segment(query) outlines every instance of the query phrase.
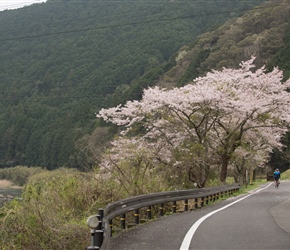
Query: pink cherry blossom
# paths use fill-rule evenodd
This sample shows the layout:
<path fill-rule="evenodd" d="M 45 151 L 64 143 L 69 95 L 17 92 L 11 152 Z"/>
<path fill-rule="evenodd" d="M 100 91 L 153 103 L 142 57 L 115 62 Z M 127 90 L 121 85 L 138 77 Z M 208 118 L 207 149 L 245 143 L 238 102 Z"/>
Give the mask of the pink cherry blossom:
<path fill-rule="evenodd" d="M 220 181 L 224 182 L 227 176 L 227 170 L 231 159 L 234 153 L 246 144 L 253 144 L 255 139 L 261 138 L 263 145 L 268 145 L 266 152 L 275 147 L 281 147 L 280 138 L 287 132 L 290 121 L 290 94 L 286 91 L 290 86 L 290 80 L 282 82 L 283 74 L 277 67 L 270 72 L 266 72 L 264 67 L 254 70 L 254 56 L 250 60 L 241 63 L 239 69 L 226 69 L 210 72 L 205 76 L 194 79 L 192 83 L 180 88 L 167 89 L 156 87 L 145 89 L 141 101 L 128 101 L 124 106 L 120 105 L 114 108 L 102 109 L 96 116 L 102 118 L 107 122 L 113 123 L 124 128 L 120 136 L 130 137 L 136 127 L 143 127 L 143 132 L 134 138 L 150 144 L 150 149 L 156 153 L 151 156 L 165 162 L 173 168 L 177 163 L 187 165 L 187 174 L 192 176 L 191 181 L 204 183 L 199 176 L 206 178 L 210 167 L 219 164 L 221 170 L 220 175 Z M 159 148 L 161 144 L 163 148 L 161 155 Z M 123 149 L 124 156 L 127 150 Z"/>

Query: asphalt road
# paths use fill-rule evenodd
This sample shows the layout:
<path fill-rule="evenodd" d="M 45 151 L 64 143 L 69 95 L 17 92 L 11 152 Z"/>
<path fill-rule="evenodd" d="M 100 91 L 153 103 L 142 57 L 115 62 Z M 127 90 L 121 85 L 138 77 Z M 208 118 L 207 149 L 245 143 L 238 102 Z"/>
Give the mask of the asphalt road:
<path fill-rule="evenodd" d="M 189 212 L 162 217 L 156 221 L 135 227 L 111 239 L 111 250 L 185 250 L 208 249 L 220 250 L 233 249 L 246 250 L 271 250 L 290 249 L 290 181 L 282 181 L 279 189 L 276 189 L 273 184 L 268 183 L 249 193 L 232 198 L 204 208 Z"/>

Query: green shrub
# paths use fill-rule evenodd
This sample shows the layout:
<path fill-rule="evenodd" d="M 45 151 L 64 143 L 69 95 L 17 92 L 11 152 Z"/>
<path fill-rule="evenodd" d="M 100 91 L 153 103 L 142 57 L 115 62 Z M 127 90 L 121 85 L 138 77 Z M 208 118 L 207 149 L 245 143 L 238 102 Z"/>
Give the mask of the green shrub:
<path fill-rule="evenodd" d="M 282 173 L 281 174 L 281 179 L 284 180 L 290 180 L 290 169 L 286 171 Z"/>
<path fill-rule="evenodd" d="M 15 166 L 17 167 L 0 169 L 0 179 L 5 179 L 10 181 L 13 182 L 14 185 L 23 186 L 26 184 L 30 176 L 31 176 L 37 173 L 44 171 L 42 168 L 38 167 L 29 167 L 31 168 L 24 166 Z"/>
<path fill-rule="evenodd" d="M 82 173 L 72 169 L 62 169 L 52 171 L 43 171 L 31 176 L 23 191 L 22 200 L 18 201 L 14 200 L 0 210 L 0 228 L 1 232 L 0 241 L 0 249 L 28 249 L 32 250 L 41 249 L 83 249 L 90 244 L 89 230 L 85 222 L 89 215 L 95 214 L 99 206 L 98 183 L 94 180 L 94 174 Z"/>

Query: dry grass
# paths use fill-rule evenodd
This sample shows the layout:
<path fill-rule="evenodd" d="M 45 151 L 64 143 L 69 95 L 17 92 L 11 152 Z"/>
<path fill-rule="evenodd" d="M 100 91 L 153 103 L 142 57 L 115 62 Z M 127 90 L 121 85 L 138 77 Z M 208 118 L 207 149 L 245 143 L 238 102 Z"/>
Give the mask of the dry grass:
<path fill-rule="evenodd" d="M 20 187 L 13 185 L 14 184 L 10 181 L 3 179 L 5 180 L 0 180 L 0 189 L 13 188 L 20 188 Z"/>

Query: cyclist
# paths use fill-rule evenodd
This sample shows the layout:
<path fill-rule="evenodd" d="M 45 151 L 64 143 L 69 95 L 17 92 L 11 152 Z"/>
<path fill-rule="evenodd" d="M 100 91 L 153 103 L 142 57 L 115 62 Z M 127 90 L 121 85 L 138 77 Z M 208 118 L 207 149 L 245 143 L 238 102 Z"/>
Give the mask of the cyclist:
<path fill-rule="evenodd" d="M 279 169 L 277 168 L 274 172 L 273 176 L 274 178 L 275 187 L 278 188 L 279 184 L 280 184 L 279 180 L 281 176 L 280 173 Z"/>

